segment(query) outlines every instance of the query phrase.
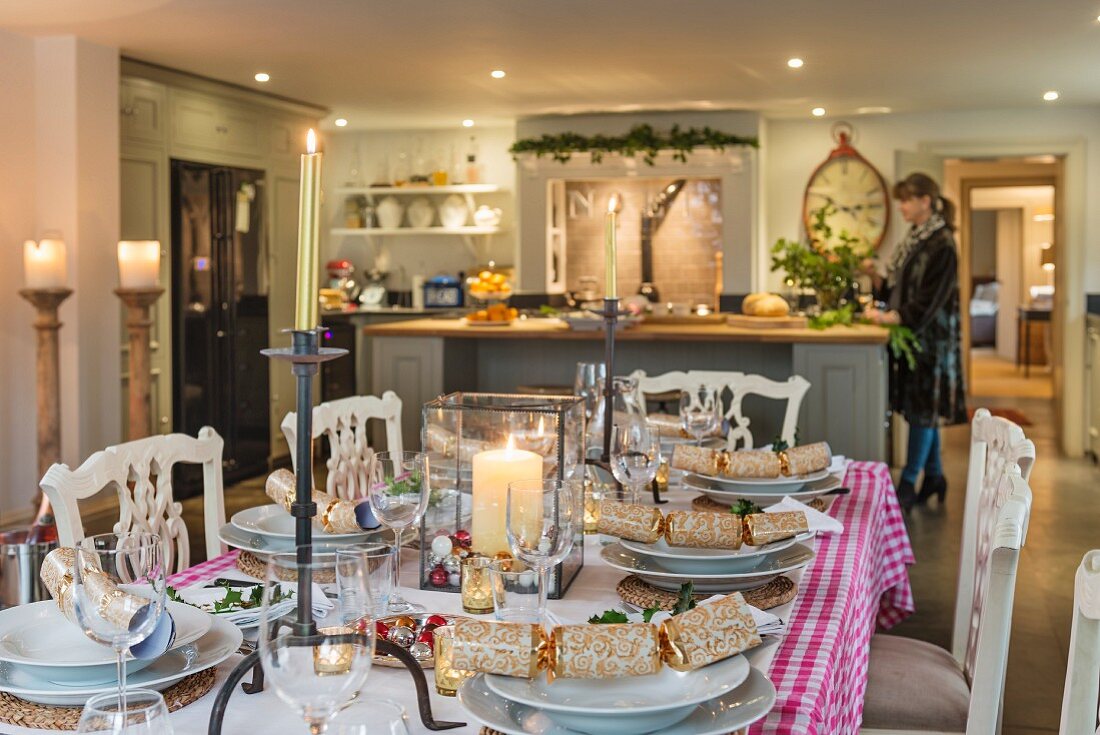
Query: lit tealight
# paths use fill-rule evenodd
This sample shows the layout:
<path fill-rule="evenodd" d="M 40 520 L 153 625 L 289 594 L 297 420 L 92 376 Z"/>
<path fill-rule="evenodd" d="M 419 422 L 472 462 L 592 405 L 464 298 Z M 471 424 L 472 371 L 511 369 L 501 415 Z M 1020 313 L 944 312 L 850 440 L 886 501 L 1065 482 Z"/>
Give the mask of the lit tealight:
<path fill-rule="evenodd" d="M 816 107 L 811 110 L 811 114 L 816 117 L 820 117 L 825 116 L 826 112 L 825 108 L 821 107 Z"/>
<path fill-rule="evenodd" d="M 1053 101 L 1059 99 L 1059 92 L 1052 90 L 1044 93 L 1043 96 L 1043 100 L 1048 102 Z"/>
<path fill-rule="evenodd" d="M 802 68 L 805 62 L 800 58 L 794 57 L 787 60 L 787 67 L 794 69 Z"/>
<path fill-rule="evenodd" d="M 267 73 L 261 72 L 255 74 L 254 77 L 255 81 L 263 83 L 270 81 L 270 75 Z"/>

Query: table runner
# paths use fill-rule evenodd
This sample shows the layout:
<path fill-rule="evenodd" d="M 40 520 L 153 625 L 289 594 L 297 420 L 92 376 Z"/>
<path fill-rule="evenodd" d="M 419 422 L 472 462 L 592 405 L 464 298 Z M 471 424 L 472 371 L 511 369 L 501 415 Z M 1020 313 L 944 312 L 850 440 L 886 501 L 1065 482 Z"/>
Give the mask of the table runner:
<path fill-rule="evenodd" d="M 789 622 L 785 642 L 750 659 L 769 674 L 779 692 L 774 712 L 751 730 L 752 735 L 779 733 L 857 733 L 866 683 L 868 642 L 876 621 L 887 627 L 901 620 L 914 609 L 906 569 L 913 558 L 887 468 L 879 463 L 852 463 L 846 479 L 852 494 L 836 498 L 829 512 L 845 523 L 845 534 L 817 540 L 817 557 L 811 566 L 791 575 L 800 586 L 797 600 L 774 611 Z M 551 601 L 551 609 L 559 616 L 576 622 L 618 603 L 614 585 L 624 576 L 599 560 L 599 538 L 586 537 L 585 567 L 563 600 Z M 301 735 L 306 727 L 271 690 L 250 697 L 239 690 L 232 697 L 224 732 L 236 732 L 261 724 L 266 735 Z M 412 685 L 404 671 L 374 667 L 366 685 L 369 695 L 397 700 L 408 709 L 410 730 L 414 735 L 430 733 L 419 723 Z M 235 568 L 235 550 L 171 576 L 169 583 L 178 588 L 219 577 Z M 215 691 L 171 716 L 177 733 L 205 732 Z M 449 731 L 457 735 L 477 733 L 479 728 L 454 700 L 431 694 L 436 718 L 467 721 L 467 727 Z M 408 589 L 407 598 L 441 612 L 461 613 L 459 595 Z M 694 494 L 673 489 L 666 509 L 689 508 Z M 415 551 L 405 550 L 402 579 L 415 580 Z M 240 657 L 235 655 L 218 669 L 217 689 Z M 34 730 L 15 728 L 11 732 L 30 735 Z"/>
<path fill-rule="evenodd" d="M 852 491 L 843 501 L 834 503 L 829 513 L 845 524 L 845 534 L 820 538 L 816 558 L 804 574 L 783 641 L 768 672 L 777 690 L 777 704 L 766 718 L 750 729 L 751 735 L 777 733 L 827 735 L 858 732 L 866 687 L 870 638 L 877 624 L 886 629 L 893 626 L 915 611 L 906 566 L 915 562 L 888 468 L 882 463 L 855 462 L 850 465 L 846 480 Z"/>

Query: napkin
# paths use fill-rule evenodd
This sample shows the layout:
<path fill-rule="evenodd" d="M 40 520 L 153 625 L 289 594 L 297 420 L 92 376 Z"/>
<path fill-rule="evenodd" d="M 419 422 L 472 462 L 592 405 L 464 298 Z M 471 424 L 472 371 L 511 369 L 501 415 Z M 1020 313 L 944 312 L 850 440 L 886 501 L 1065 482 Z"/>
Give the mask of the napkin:
<path fill-rule="evenodd" d="M 843 455 L 833 455 L 827 472 L 831 475 L 838 475 L 842 481 L 847 471 L 847 468 L 851 461 Z"/>
<path fill-rule="evenodd" d="M 789 496 L 785 496 L 781 501 L 765 509 L 764 513 L 773 513 L 793 511 L 800 511 L 805 514 L 810 531 L 817 533 L 843 533 L 845 527 L 838 520 L 807 505 Z"/>
<path fill-rule="evenodd" d="M 223 599 L 229 590 L 224 587 L 207 587 L 209 580 L 180 590 L 177 592 L 185 602 L 198 606 L 240 627 L 249 627 L 258 623 L 261 615 L 260 607 L 221 613 L 213 613 L 214 603 Z M 334 600 L 327 598 L 321 587 L 314 583 L 312 587 L 312 604 L 313 614 L 319 618 L 324 618 L 335 606 Z M 282 601 L 272 608 L 276 617 L 285 614 L 296 608 L 296 597 Z M 292 583 L 279 583 L 284 594 L 296 592 L 296 585 Z M 251 588 L 234 588 L 240 590 L 245 597 L 251 593 Z"/>

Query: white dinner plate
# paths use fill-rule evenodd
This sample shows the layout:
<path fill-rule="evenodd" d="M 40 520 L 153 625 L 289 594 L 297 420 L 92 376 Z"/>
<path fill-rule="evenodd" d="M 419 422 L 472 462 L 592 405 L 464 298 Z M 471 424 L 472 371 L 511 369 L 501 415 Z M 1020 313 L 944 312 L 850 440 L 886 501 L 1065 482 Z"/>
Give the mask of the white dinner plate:
<path fill-rule="evenodd" d="M 775 487 L 762 487 L 744 486 L 734 489 L 697 474 L 686 473 L 681 481 L 681 485 L 684 489 L 698 491 L 719 503 L 733 505 L 740 499 L 750 500 L 765 505 L 776 502 L 786 495 L 802 501 L 825 494 L 842 486 L 843 481 L 835 476 L 827 476 L 813 482 L 807 483 L 794 490 L 782 492 L 777 491 Z"/>
<path fill-rule="evenodd" d="M 245 531 L 235 526 L 231 523 L 227 523 L 219 529 L 219 540 L 231 547 L 249 551 L 258 556 L 263 557 L 278 553 L 284 553 L 296 551 L 293 537 L 288 539 L 273 537 L 269 537 Z M 313 547 L 316 553 L 334 553 L 336 549 L 358 543 L 368 542 L 372 540 L 370 535 L 360 541 L 359 537 L 343 542 L 331 542 L 326 538 L 322 538 L 320 534 L 314 534 L 313 541 Z"/>
<path fill-rule="evenodd" d="M 780 496 L 793 493 L 802 489 L 805 485 L 823 480 L 829 476 L 829 469 L 825 468 L 816 472 L 796 477 L 761 478 L 731 478 L 727 476 L 713 476 L 696 473 L 697 477 L 712 483 L 721 489 L 733 492 L 749 491 L 760 494 L 767 493 Z"/>
<path fill-rule="evenodd" d="M 161 691 L 189 675 L 217 665 L 237 651 L 243 639 L 243 634 L 237 627 L 225 620 L 213 619 L 210 630 L 196 641 L 174 649 L 140 671 L 127 674 L 127 688 L 150 688 Z M 42 704 L 58 706 L 81 706 L 93 695 L 117 690 L 117 681 L 113 676 L 109 682 L 93 685 L 54 682 L 37 675 L 26 668 L 17 666 L 0 666 L 0 691 L 4 691 L 26 700 Z"/>
<path fill-rule="evenodd" d="M 813 550 L 800 543 L 769 555 L 755 568 L 747 572 L 731 572 L 700 574 L 686 574 L 671 571 L 657 560 L 626 549 L 617 542 L 603 548 L 600 553 L 602 559 L 613 568 L 635 575 L 657 588 L 676 592 L 684 582 L 693 581 L 695 591 L 716 593 L 750 589 L 763 585 L 782 574 L 799 569 L 809 564 L 815 556 Z"/>
<path fill-rule="evenodd" d="M 52 599 L 0 610 L 0 660 L 23 667 L 52 681 L 95 683 L 116 680 L 116 661 L 113 649 L 90 640 L 77 626 L 66 619 Z M 194 642 L 210 630 L 213 620 L 211 615 L 190 605 L 168 601 L 167 606 L 175 624 L 176 636 L 173 649 Z M 128 670 L 137 671 L 151 664 L 150 659 L 134 659 L 131 655 L 128 659 Z"/>
<path fill-rule="evenodd" d="M 692 548 L 670 546 L 663 538 L 652 544 L 641 543 L 624 539 L 620 540 L 621 545 L 626 549 L 652 558 L 671 571 L 688 574 L 698 574 L 733 572 L 746 572 L 754 569 L 762 563 L 768 554 L 780 551 L 798 543 L 810 540 L 814 535 L 811 531 L 797 536 L 761 546 L 742 545 L 738 550 Z"/>
<path fill-rule="evenodd" d="M 246 532 L 269 538 L 293 540 L 295 536 L 295 519 L 281 505 L 269 504 L 242 510 L 234 514 L 230 520 L 231 524 Z M 372 531 L 347 534 L 326 533 L 321 525 L 315 519 L 312 525 L 314 538 L 321 541 L 329 540 L 362 542 Z"/>
<path fill-rule="evenodd" d="M 765 675 L 755 669 L 750 669 L 749 675 L 743 684 L 732 691 L 703 703 L 695 705 L 687 717 L 668 727 L 657 726 L 663 735 L 722 735 L 742 729 L 764 717 L 774 706 L 776 698 L 775 688 Z M 554 721 L 548 712 L 506 699 L 489 689 L 483 674 L 478 674 L 462 684 L 457 694 L 460 703 L 473 719 L 506 735 L 575 735 L 587 731 L 571 729 Z M 641 717 L 641 722 L 631 722 L 617 733 L 623 735 L 638 735 L 655 730 L 649 724 L 650 720 Z M 633 720 L 624 714 L 624 720 Z"/>

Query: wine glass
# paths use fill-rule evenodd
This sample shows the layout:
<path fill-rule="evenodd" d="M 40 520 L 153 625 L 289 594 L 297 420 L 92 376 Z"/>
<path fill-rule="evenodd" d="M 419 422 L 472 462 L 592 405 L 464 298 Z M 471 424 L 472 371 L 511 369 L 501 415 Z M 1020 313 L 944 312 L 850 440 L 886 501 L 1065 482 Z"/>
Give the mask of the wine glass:
<path fill-rule="evenodd" d="M 591 421 L 600 404 L 606 378 L 606 365 L 602 363 L 589 363 L 579 362 L 576 366 L 576 371 L 574 383 L 574 395 L 584 399 L 586 421 Z"/>
<path fill-rule="evenodd" d="M 168 719 L 168 711 L 162 695 L 158 692 L 145 689 L 129 691 L 125 710 L 120 709 L 118 696 L 112 692 L 104 693 L 93 696 L 85 703 L 76 731 L 85 734 L 100 733 L 113 735 L 124 732 L 128 735 L 173 735 L 173 729 Z"/>
<path fill-rule="evenodd" d="M 87 537 L 73 550 L 72 601 L 76 618 L 87 636 L 98 643 L 111 646 L 116 653 L 118 688 L 115 707 L 124 731 L 129 717 L 126 688 L 126 660 L 129 648 L 156 634 L 167 648 L 171 634 L 171 619 L 164 615 L 166 589 L 163 546 L 159 535 L 140 532 L 99 534 Z"/>
<path fill-rule="evenodd" d="M 361 600 L 364 604 L 357 612 L 349 612 L 349 607 L 341 606 L 344 619 L 350 614 L 362 621 L 358 626 L 339 625 L 319 628 L 311 635 L 297 629 L 296 619 L 279 616 L 284 581 L 306 573 L 313 580 L 331 579 L 335 574 L 335 555 L 316 554 L 311 562 L 298 564 L 296 552 L 271 555 L 268 561 L 263 593 L 259 637 L 260 659 L 266 679 L 271 683 L 277 695 L 297 712 L 308 725 L 311 735 L 325 733 L 331 719 L 360 693 L 370 671 L 374 651 L 375 631 L 366 603 L 370 599 L 369 576 L 365 568 L 365 558 L 348 555 L 339 562 L 347 568 L 341 578 L 347 598 Z"/>
<path fill-rule="evenodd" d="M 635 502 L 644 488 L 655 479 L 660 460 L 659 439 L 659 431 L 652 429 L 641 419 L 631 419 L 614 426 L 612 437 L 611 466 L 613 475 L 620 483 L 628 488 L 628 502 Z"/>
<path fill-rule="evenodd" d="M 388 608 L 391 613 L 423 612 L 422 606 L 404 600 L 400 593 L 400 552 L 404 530 L 420 522 L 425 511 L 430 493 L 428 461 L 426 453 L 410 452 L 377 452 L 370 459 L 368 488 L 370 506 L 379 522 L 394 531 L 397 551 L 394 585 Z"/>
<path fill-rule="evenodd" d="M 330 727 L 330 735 L 409 735 L 408 717 L 404 707 L 393 700 L 359 699 L 341 711 L 332 721 Z"/>
<path fill-rule="evenodd" d="M 716 432 L 721 426 L 722 417 L 721 412 L 721 404 L 717 390 L 711 389 L 704 385 L 701 385 L 693 391 L 682 391 L 679 404 L 679 412 L 683 429 L 696 440 L 697 444 L 702 445 L 703 438 Z"/>
<path fill-rule="evenodd" d="M 394 579 L 399 549 L 395 545 L 383 543 L 367 543 L 336 549 L 336 571 L 338 595 L 343 623 L 350 625 L 362 618 L 364 610 L 375 619 L 388 615 L 388 604 L 394 589 Z M 363 588 L 356 577 L 366 574 L 369 596 L 366 600 L 358 598 Z"/>
<path fill-rule="evenodd" d="M 506 510 L 506 528 L 509 545 L 514 556 L 538 571 L 538 583 L 537 622 L 548 622 L 546 611 L 549 569 L 564 559 L 571 550 L 577 534 L 582 529 L 583 495 L 583 480 L 522 480 L 509 483 Z"/>

